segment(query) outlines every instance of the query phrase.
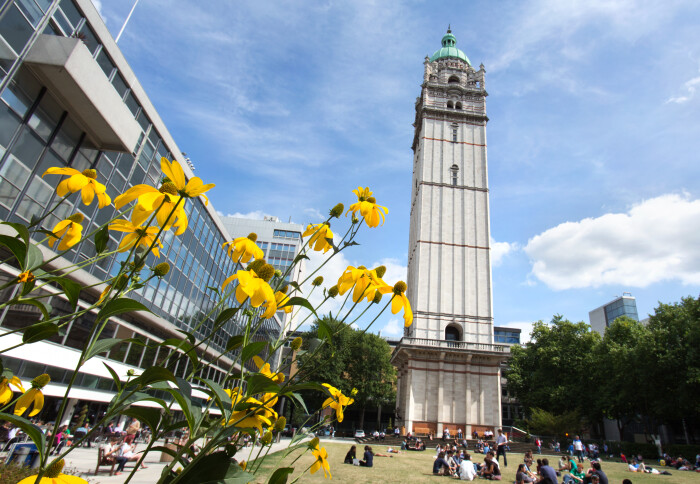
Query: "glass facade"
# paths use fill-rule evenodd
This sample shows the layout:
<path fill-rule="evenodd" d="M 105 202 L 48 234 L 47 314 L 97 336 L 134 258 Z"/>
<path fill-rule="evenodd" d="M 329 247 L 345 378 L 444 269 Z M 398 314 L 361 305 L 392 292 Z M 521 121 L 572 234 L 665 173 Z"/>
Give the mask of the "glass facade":
<path fill-rule="evenodd" d="M 158 187 L 161 178 L 160 157 L 171 159 L 176 147 L 167 145 L 132 90 L 106 50 L 78 7 L 72 0 L 62 0 L 50 19 L 45 13 L 51 4 L 50 0 L 16 0 L 5 4 L 0 13 L 0 34 L 16 54 L 0 61 L 0 79 L 5 79 L 5 87 L 0 94 L 0 220 L 30 222 L 34 216 L 41 216 L 56 202 L 55 187 L 61 178 L 53 175 L 41 178 L 47 167 L 67 166 L 80 170 L 94 168 L 112 200 L 129 187 L 143 183 Z M 129 109 L 141 128 L 139 140 L 131 153 L 99 150 L 73 115 L 62 107 L 58 97 L 42 84 L 21 64 L 22 53 L 28 51 L 38 29 L 43 24 L 45 34 L 77 37 L 84 42 L 103 73 Z M 197 199 L 187 201 L 186 209 L 189 225 L 184 234 L 175 237 L 170 231 L 165 234 L 159 260 L 149 254 L 147 261 L 148 267 L 167 260 L 172 268 L 164 278 L 150 280 L 146 286 L 130 296 L 146 305 L 153 313 L 183 330 L 192 330 L 215 305 L 219 295 L 206 286 L 219 287 L 223 280 L 234 272 L 235 265 L 221 248 L 226 239 L 201 201 Z M 62 219 L 75 212 L 85 215 L 83 234 L 89 234 L 116 214 L 112 206 L 98 210 L 96 200 L 90 207 L 81 204 L 79 195 L 75 194 L 43 222 L 43 228 L 50 230 Z M 133 366 L 148 367 L 163 356 L 161 352 L 136 345 L 112 349 L 109 357 Z M 80 347 L 92 323 L 91 314 L 73 322 L 64 335 L 55 337 L 53 342 L 76 349 Z M 13 308 L 0 314 L 0 326 L 8 328 L 25 326 L 39 318 L 32 306 Z M 117 257 L 108 257 L 87 268 L 91 275 L 104 280 L 116 274 L 126 257 L 124 252 Z M 230 336 L 241 333 L 240 321 L 231 320 L 213 336 L 209 347 L 222 352 Z M 71 263 L 78 263 L 96 254 L 94 242 L 88 238 L 62 256 Z M 134 320 L 132 324 L 144 330 L 135 332 L 115 323 L 111 329 L 121 337 L 136 337 L 146 341 L 156 331 L 146 323 Z M 272 318 L 264 322 L 262 334 L 268 337 L 279 335 L 280 324 Z M 214 324 L 211 317 L 194 333 L 198 339 L 208 336 Z M 54 296 L 51 303 L 54 313 L 70 311 L 68 304 Z M 110 248 L 118 246 L 122 233 L 110 231 Z M 187 362 L 185 358 L 174 360 L 185 362 L 172 370 L 184 375 Z M 287 254 L 283 248 L 271 248 L 282 261 Z M 228 306 L 237 305 L 231 297 Z M 0 294 L 4 298 L 13 297 L 9 294 Z"/>
<path fill-rule="evenodd" d="M 516 344 L 520 343 L 520 331 L 510 331 L 504 328 L 494 328 L 494 343 Z"/>
<path fill-rule="evenodd" d="M 636 305 L 636 300 L 633 298 L 623 297 L 612 302 L 604 307 L 606 322 L 606 326 L 609 327 L 615 319 L 622 316 L 626 316 L 637 321 L 639 321 Z"/>

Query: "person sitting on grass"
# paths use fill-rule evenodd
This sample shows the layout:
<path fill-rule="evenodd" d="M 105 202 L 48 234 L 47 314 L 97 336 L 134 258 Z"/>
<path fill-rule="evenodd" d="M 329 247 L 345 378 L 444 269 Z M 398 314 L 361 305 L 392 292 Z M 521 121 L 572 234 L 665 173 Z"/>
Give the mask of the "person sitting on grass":
<path fill-rule="evenodd" d="M 495 460 L 493 452 L 488 452 L 485 458 L 484 463 L 481 469 L 480 473 L 481 477 L 491 480 L 500 480 L 502 479 L 500 468 L 497 461 Z"/>
<path fill-rule="evenodd" d="M 530 483 L 534 482 L 533 478 L 530 475 L 525 464 L 521 463 L 518 467 L 516 474 L 516 484 L 521 484 Z"/>
<path fill-rule="evenodd" d="M 372 452 L 372 448 L 369 446 L 365 446 L 364 449 L 364 459 L 359 461 L 360 465 L 360 466 L 367 467 L 373 467 L 373 461 L 374 453 Z"/>
<path fill-rule="evenodd" d="M 602 469 L 599 461 L 593 461 L 589 470 L 587 471 L 586 475 L 590 480 L 591 484 L 593 483 L 593 477 L 596 476 L 598 477 L 598 484 L 609 484 L 607 475 L 605 473 Z"/>
<path fill-rule="evenodd" d="M 536 484 L 558 484 L 557 475 L 555 470 L 550 466 L 547 458 L 543 458 L 541 461 L 541 467 L 538 468 L 538 472 L 541 476 L 539 480 L 536 481 Z M 538 464 L 540 461 L 538 458 Z"/>
<path fill-rule="evenodd" d="M 356 445 L 352 445 L 350 449 L 347 453 L 345 457 L 344 462 L 346 464 L 353 464 L 355 459 L 356 459 Z"/>
<path fill-rule="evenodd" d="M 477 474 L 477 471 L 475 465 L 471 460 L 471 456 L 467 453 L 466 453 L 459 466 L 458 472 L 460 480 L 466 480 L 473 481 Z"/>
<path fill-rule="evenodd" d="M 584 479 L 586 476 L 582 470 L 573 465 L 568 474 L 564 474 L 563 479 L 563 484 L 582 484 Z"/>
<path fill-rule="evenodd" d="M 452 475 L 450 467 L 445 459 L 445 452 L 440 452 L 435 460 L 433 464 L 433 475 Z"/>

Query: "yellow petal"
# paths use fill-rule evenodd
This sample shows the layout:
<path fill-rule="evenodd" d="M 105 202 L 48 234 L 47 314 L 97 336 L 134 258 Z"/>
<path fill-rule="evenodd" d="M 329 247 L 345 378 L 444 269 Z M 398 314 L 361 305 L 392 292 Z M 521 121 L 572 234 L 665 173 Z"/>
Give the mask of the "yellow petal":
<path fill-rule="evenodd" d="M 48 174 L 68 175 L 72 175 L 81 174 L 78 170 L 72 168 L 66 167 L 51 167 L 46 170 L 42 176 L 43 177 Z"/>
<path fill-rule="evenodd" d="M 170 179 L 177 188 L 179 190 L 183 190 L 186 185 L 185 176 L 181 166 L 177 160 L 173 160 L 171 164 L 165 157 L 161 157 L 161 168 L 166 177 Z"/>
<path fill-rule="evenodd" d="M 114 203 L 116 209 L 121 209 L 125 205 L 136 199 L 142 195 L 148 193 L 156 192 L 159 193 L 157 189 L 148 185 L 143 184 L 139 184 L 134 186 L 128 190 L 124 193 L 115 198 Z"/>

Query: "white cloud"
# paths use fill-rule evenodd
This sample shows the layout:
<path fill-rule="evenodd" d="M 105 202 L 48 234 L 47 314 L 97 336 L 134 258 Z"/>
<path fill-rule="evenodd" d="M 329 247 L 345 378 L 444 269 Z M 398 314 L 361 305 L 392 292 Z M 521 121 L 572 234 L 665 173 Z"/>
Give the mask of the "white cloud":
<path fill-rule="evenodd" d="M 308 214 L 315 219 L 317 219 L 321 221 L 325 220 L 326 217 L 317 209 L 315 208 L 307 208 L 302 211 L 307 214 Z"/>
<path fill-rule="evenodd" d="M 388 337 L 386 336 L 393 337 L 397 337 L 402 335 L 404 326 L 403 321 L 399 321 L 397 318 L 392 318 L 380 331 L 383 337 Z"/>
<path fill-rule="evenodd" d="M 609 285 L 621 285 L 629 287 L 644 287 L 660 281 L 676 280 L 686 284 L 700 284 L 700 200 L 691 200 L 688 195 L 670 194 L 646 200 L 631 207 L 627 213 L 609 213 L 596 218 L 587 218 L 580 221 L 563 223 L 532 238 L 524 249 L 531 259 L 533 276 L 552 288 L 558 290 Z"/>
<path fill-rule="evenodd" d="M 518 243 L 500 242 L 496 242 L 492 237 L 490 240 L 491 254 L 491 258 L 492 266 L 499 266 L 505 256 L 514 251 L 518 250 Z"/>
<path fill-rule="evenodd" d="M 272 217 L 272 215 L 266 213 L 260 210 L 250 211 L 252 212 L 244 213 L 236 212 L 232 214 L 226 214 L 225 216 L 230 217 L 249 219 L 258 220 L 264 220 L 265 217 Z M 220 216 L 224 216 L 222 212 L 218 212 Z"/>
<path fill-rule="evenodd" d="M 689 80 L 684 83 L 684 87 L 686 91 L 686 94 L 676 97 L 672 97 L 667 100 L 667 103 L 672 103 L 681 104 L 690 101 L 694 96 L 697 88 L 696 86 L 700 85 L 700 75 Z"/>

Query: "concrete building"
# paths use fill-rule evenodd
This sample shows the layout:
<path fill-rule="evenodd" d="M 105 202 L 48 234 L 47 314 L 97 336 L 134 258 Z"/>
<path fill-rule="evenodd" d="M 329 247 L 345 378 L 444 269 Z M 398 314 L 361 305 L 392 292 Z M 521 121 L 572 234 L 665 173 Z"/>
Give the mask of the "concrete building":
<path fill-rule="evenodd" d="M 508 357 L 508 345 L 494 344 L 492 303 L 488 184 L 486 142 L 485 71 L 483 65 L 476 71 L 463 51 L 457 49 L 455 37 L 449 30 L 442 40 L 442 47 L 424 61 L 424 75 L 420 96 L 416 102 L 415 132 L 412 147 L 414 153 L 408 260 L 408 294 L 414 313 L 414 324 L 407 329 L 392 358 L 398 372 L 397 417 L 407 431 L 419 433 L 465 430 L 469 436 L 473 431 L 495 430 L 501 424 L 501 363 Z"/>
<path fill-rule="evenodd" d="M 159 187 L 161 176 L 160 157 L 179 160 L 188 178 L 194 176 L 182 154 L 90 0 L 10 0 L 0 6 L 0 220 L 26 222 L 34 215 L 40 216 L 56 201 L 55 188 L 58 179 L 40 178 L 49 166 L 70 166 L 80 171 L 94 167 L 112 199 L 131 186 L 144 183 Z M 172 271 L 161 280 L 154 279 L 130 296 L 146 305 L 153 313 L 137 312 L 110 319 L 102 337 L 134 338 L 149 345 L 123 344 L 112 349 L 107 356 L 93 358 L 84 365 L 70 394 L 70 407 L 88 405 L 91 423 L 114 395 L 114 384 L 103 363 L 109 364 L 119 374 L 150 367 L 164 360 L 172 350 L 155 345 L 169 338 L 183 338 L 179 330 L 194 330 L 197 339 L 212 337 L 201 357 L 208 364 L 197 374 L 220 382 L 233 361 L 231 353 L 220 357 L 230 336 L 241 332 L 241 322 L 234 318 L 212 336 L 213 318 L 195 331 L 195 325 L 216 305 L 218 296 L 206 286 L 218 286 L 236 269 L 221 245 L 231 238 L 212 205 L 198 199 L 187 201 L 188 230 L 179 237 L 167 232 L 159 260 L 150 255 L 146 265 L 167 260 Z M 0 357 L 4 365 L 26 381 L 46 371 L 53 380 L 43 391 L 49 397 L 39 419 L 49 421 L 55 418 L 58 399 L 62 395 L 96 319 L 94 310 L 76 319 L 50 339 L 4 352 Z M 98 283 L 116 274 L 124 257 L 123 253 L 71 274 L 72 278 L 90 287 L 81 292 L 80 308 L 95 302 L 104 286 Z M 9 348 L 21 341 L 21 334 L 3 334 L 35 323 L 41 316 L 35 306 L 11 306 L 0 311 L 1 348 Z M 96 203 L 85 207 L 76 194 L 45 221 L 43 227 L 49 230 L 61 219 L 77 211 L 84 215 L 85 234 L 109 220 L 115 213 L 112 208 L 97 210 Z M 67 267 L 95 254 L 94 242 L 87 239 L 53 262 L 53 267 Z M 72 313 L 72 306 L 51 286 L 45 286 L 52 317 Z M 190 363 L 184 355 L 177 355 L 168 365 L 177 376 L 187 375 Z M 265 334 L 279 335 L 283 323 L 275 317 L 262 323 Z M 0 265 L 0 284 L 17 277 L 17 269 L 7 264 Z M 0 301 L 12 298 L 17 285 L 0 292 Z M 120 232 L 110 232 L 110 247 L 118 246 Z M 54 254 L 47 248 L 43 251 L 46 259 Z M 206 397 L 195 389 L 196 397 Z"/>
<path fill-rule="evenodd" d="M 615 319 L 622 316 L 626 316 L 639 322 L 638 312 L 636 305 L 636 299 L 629 293 L 623 293 L 623 295 L 589 312 L 589 322 L 593 330 L 603 335 L 606 328 L 610 326 Z"/>

